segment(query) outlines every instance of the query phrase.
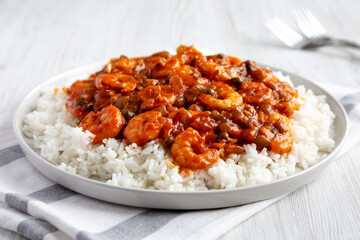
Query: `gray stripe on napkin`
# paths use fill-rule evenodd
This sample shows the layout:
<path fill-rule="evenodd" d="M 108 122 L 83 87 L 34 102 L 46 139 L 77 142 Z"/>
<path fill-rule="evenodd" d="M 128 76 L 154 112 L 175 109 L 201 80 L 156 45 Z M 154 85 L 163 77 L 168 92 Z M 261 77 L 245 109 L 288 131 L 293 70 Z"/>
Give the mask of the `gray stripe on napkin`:
<path fill-rule="evenodd" d="M 160 229 L 167 224 L 173 219 L 184 213 L 184 211 L 178 211 L 156 210 L 149 210 L 143 212 L 128 219 L 114 226 L 109 229 L 102 232 L 97 233 L 93 233 L 82 231 L 77 234 L 76 239 L 79 240 L 92 240 L 103 239 L 107 240 L 114 239 L 141 239 L 155 232 Z"/>
<path fill-rule="evenodd" d="M 18 194 L 7 193 L 5 196 L 5 202 L 10 205 L 10 206 L 23 212 L 28 213 L 27 209 L 28 207 L 28 202 L 32 199 L 29 197 L 24 195 Z"/>
<path fill-rule="evenodd" d="M 29 219 L 27 220 L 21 221 L 17 228 L 17 233 L 21 234 L 22 235 L 33 240 L 43 240 L 46 235 L 53 232 L 57 231 L 57 228 L 52 225 L 48 222 L 37 219 Z"/>
<path fill-rule="evenodd" d="M 360 103 L 360 92 L 355 93 L 351 94 L 345 96 L 340 99 L 341 104 L 343 105 L 345 109 L 348 114 L 353 110 L 356 105 Z"/>
<path fill-rule="evenodd" d="M 28 196 L 15 193 L 9 193 L 5 194 L 5 202 L 10 205 L 10 206 L 19 210 L 23 212 L 28 213 L 27 209 L 28 207 L 28 202 L 32 200 L 37 200 L 41 201 L 45 203 L 50 203 L 61 200 L 74 195 L 77 195 L 77 193 L 63 187 L 57 184 L 55 184 L 30 194 Z"/>
<path fill-rule="evenodd" d="M 41 201 L 45 203 L 50 203 L 61 200 L 74 195 L 78 194 L 57 184 L 55 184 L 50 186 L 32 193 L 27 196 L 25 195 L 9 193 L 5 194 L 5 202 L 12 207 L 21 211 L 28 214 L 28 205 L 30 201 Z M 42 239 L 48 234 L 57 231 L 57 228 L 45 221 L 40 220 L 36 219 L 28 219 L 20 222 L 17 228 L 17 232 L 22 235 L 31 239 Z"/>
<path fill-rule="evenodd" d="M 0 150 L 0 167 L 1 167 L 10 163 L 16 160 L 24 157 L 24 155 L 19 145 L 15 145 L 15 146 L 10 147 Z"/>
<path fill-rule="evenodd" d="M 45 203 L 50 203 L 61 200 L 74 195 L 75 195 L 79 194 L 62 186 L 58 184 L 55 184 L 48 187 L 35 192 L 28 195 L 28 196 L 36 199 Z"/>

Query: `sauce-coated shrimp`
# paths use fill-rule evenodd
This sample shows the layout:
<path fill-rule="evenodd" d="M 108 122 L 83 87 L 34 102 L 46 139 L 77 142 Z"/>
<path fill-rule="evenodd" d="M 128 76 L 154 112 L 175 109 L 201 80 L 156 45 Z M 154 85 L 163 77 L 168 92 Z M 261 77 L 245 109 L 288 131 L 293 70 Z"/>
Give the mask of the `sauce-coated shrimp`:
<path fill-rule="evenodd" d="M 243 62 L 240 59 L 232 56 L 224 56 L 226 55 L 219 53 L 221 54 L 211 55 L 206 57 L 209 62 L 210 59 L 218 64 L 227 65 L 239 65 Z"/>
<path fill-rule="evenodd" d="M 190 124 L 197 115 L 201 113 L 202 112 L 198 111 L 188 110 L 184 108 L 181 108 L 176 111 L 171 113 L 168 117 L 172 119 L 174 121 L 178 121 L 183 123 L 184 124 Z"/>
<path fill-rule="evenodd" d="M 213 82 L 212 86 L 213 86 L 217 94 L 217 98 L 205 93 L 200 94 L 199 98 L 200 102 L 210 108 L 220 110 L 225 110 L 234 109 L 238 106 L 242 105 L 243 104 L 243 100 L 240 94 L 233 90 L 229 85 L 219 82 Z"/>
<path fill-rule="evenodd" d="M 171 121 L 169 121 L 165 124 L 163 129 L 162 131 L 162 135 L 166 138 L 170 136 L 176 136 L 193 123 L 196 116 L 200 114 L 202 112 L 198 111 L 188 110 L 184 108 L 181 108 L 168 114 L 167 118 Z M 202 127 L 202 122 L 198 124 Z"/>
<path fill-rule="evenodd" d="M 66 107 L 67 109 L 73 116 L 78 117 L 82 117 L 87 114 L 87 113 L 93 109 L 94 93 L 84 92 L 78 92 L 75 94 L 71 94 L 69 95 L 66 103 Z"/>
<path fill-rule="evenodd" d="M 295 96 L 288 101 L 284 101 L 280 102 L 274 106 L 286 116 L 290 116 L 295 112 L 293 111 L 299 110 L 301 106 L 297 98 Z"/>
<path fill-rule="evenodd" d="M 255 82 L 243 82 L 241 85 L 241 90 L 240 92 L 243 97 L 244 102 L 251 104 L 259 105 L 264 104 L 268 104 L 273 105 L 275 100 L 275 97 L 273 93 L 270 88 L 266 87 L 263 83 Z"/>
<path fill-rule="evenodd" d="M 219 158 L 220 154 L 218 150 L 213 148 L 207 149 L 205 146 L 205 138 L 201 137 L 199 133 L 195 130 L 190 127 L 184 131 L 177 136 L 171 148 L 171 153 L 173 157 L 175 162 L 180 166 L 186 168 L 194 170 L 202 169 L 216 162 Z"/>
<path fill-rule="evenodd" d="M 201 85 L 205 85 L 209 83 L 208 79 L 201 77 L 201 73 L 195 68 L 192 67 L 188 65 L 185 65 L 180 68 L 175 70 L 170 74 L 169 79 L 169 83 L 172 84 L 184 84 L 188 86 Z"/>
<path fill-rule="evenodd" d="M 139 97 L 142 102 L 141 106 L 141 110 L 147 110 L 152 109 L 165 105 L 170 105 L 174 104 L 177 99 L 177 97 L 183 94 L 186 89 L 186 86 L 182 85 L 163 85 L 161 86 L 150 86 L 145 88 L 139 92 Z"/>
<path fill-rule="evenodd" d="M 225 65 L 219 64 L 212 59 L 205 60 L 201 59 L 196 59 L 196 65 L 199 69 L 202 74 L 208 78 L 213 80 L 220 81 L 227 81 L 225 82 L 231 81 L 231 79 L 239 76 L 240 68 L 239 66 L 235 65 L 234 66 L 230 65 Z"/>
<path fill-rule="evenodd" d="M 274 112 L 270 116 L 267 121 L 270 125 L 271 123 L 274 128 L 273 131 L 275 132 L 274 136 L 271 140 L 269 144 L 269 148 L 274 152 L 280 154 L 286 153 L 291 151 L 293 144 L 293 140 L 291 131 L 290 126 L 290 119 L 278 113 Z"/>
<path fill-rule="evenodd" d="M 151 70 L 151 77 L 156 78 L 164 78 L 168 77 L 171 72 L 175 69 L 180 67 L 181 65 L 181 60 L 179 57 L 175 56 L 171 58 L 168 61 L 162 64 L 158 64 L 154 66 Z"/>
<path fill-rule="evenodd" d="M 95 143 L 100 143 L 103 139 L 116 137 L 120 132 L 124 126 L 125 120 L 121 113 L 119 109 L 111 105 L 104 108 L 96 114 L 92 111 L 86 115 L 82 121 L 80 122 L 79 127 L 82 127 L 84 131 L 88 130 L 95 135 L 92 142 Z"/>
<path fill-rule="evenodd" d="M 106 65 L 102 71 L 102 72 L 111 73 L 115 73 L 117 72 L 130 75 L 134 75 L 139 73 L 145 66 L 144 59 L 143 57 L 132 58 L 130 59 L 123 55 L 117 59 L 113 59 Z"/>
<path fill-rule="evenodd" d="M 204 111 L 197 114 L 196 114 L 191 124 L 191 128 L 192 127 L 201 133 L 212 131 L 216 131 L 215 130 L 218 125 L 218 122 L 212 118 L 210 111 Z"/>
<path fill-rule="evenodd" d="M 190 64 L 196 59 L 201 59 L 206 60 L 206 57 L 193 46 L 189 46 L 180 45 L 177 49 L 177 56 L 182 60 L 182 64 Z"/>
<path fill-rule="evenodd" d="M 93 80 L 87 80 L 83 81 L 77 81 L 72 84 L 67 90 L 67 91 L 69 95 L 66 103 L 66 107 L 69 112 L 74 116 L 78 117 L 82 117 L 86 115 L 87 113 L 93 109 L 93 105 L 94 97 L 96 90 L 96 88 Z"/>
<path fill-rule="evenodd" d="M 242 67 L 243 65 L 244 69 L 248 75 L 250 75 L 253 80 L 253 81 L 260 82 L 265 82 L 269 79 L 273 78 L 273 74 L 271 70 L 266 68 L 259 68 L 254 61 L 248 61 L 250 60 L 243 62 Z"/>
<path fill-rule="evenodd" d="M 133 91 L 136 87 L 137 83 L 137 81 L 133 76 L 119 73 L 104 73 L 97 76 L 96 75 L 95 82 L 95 86 L 99 89 L 107 88 L 114 89 L 121 89 L 121 92 L 129 92 Z"/>
<path fill-rule="evenodd" d="M 148 142 L 156 139 L 159 137 L 161 130 L 163 126 L 166 121 L 166 118 L 162 117 L 161 113 L 157 111 L 149 111 L 138 115 L 131 119 L 128 124 L 124 130 L 123 135 L 127 142 L 131 143 L 135 143 L 140 146 L 144 145 Z"/>
<path fill-rule="evenodd" d="M 81 80 L 83 81 L 78 80 L 74 82 L 67 90 L 69 94 L 75 93 L 81 91 L 95 91 L 96 89 L 94 82 L 94 80 Z"/>
<path fill-rule="evenodd" d="M 269 88 L 276 92 L 279 97 L 280 100 L 283 101 L 288 101 L 293 97 L 297 97 L 297 92 L 289 83 L 280 81 L 280 80 L 275 77 L 271 77 L 273 78 L 266 79 L 264 82 L 265 85 Z"/>
<path fill-rule="evenodd" d="M 279 102 L 274 106 L 279 110 L 280 110 L 283 114 L 287 116 L 291 116 L 293 114 L 295 110 L 299 110 L 300 108 L 300 104 L 298 100 L 298 95 L 296 89 L 292 88 L 289 83 L 280 81 L 280 80 L 273 76 L 272 78 L 269 78 L 264 81 L 264 83 L 268 88 L 272 89 L 274 93 L 278 96 L 278 100 Z"/>

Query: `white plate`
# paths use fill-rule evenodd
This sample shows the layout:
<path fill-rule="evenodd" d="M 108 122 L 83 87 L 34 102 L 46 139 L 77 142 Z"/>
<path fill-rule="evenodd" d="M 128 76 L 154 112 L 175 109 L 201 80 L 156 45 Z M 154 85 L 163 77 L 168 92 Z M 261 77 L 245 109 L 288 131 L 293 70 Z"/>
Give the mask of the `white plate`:
<path fill-rule="evenodd" d="M 322 94 L 326 96 L 331 109 L 336 114 L 335 125 L 336 132 L 335 141 L 335 148 L 328 156 L 318 163 L 308 169 L 288 177 L 268 183 L 228 190 L 218 190 L 191 192 L 135 189 L 110 185 L 97 181 L 85 178 L 59 169 L 38 155 L 27 143 L 24 135 L 22 131 L 23 120 L 26 114 L 33 110 L 40 95 L 40 90 L 45 86 L 63 86 L 72 82 L 78 79 L 84 79 L 88 77 L 90 73 L 100 70 L 106 63 L 101 62 L 65 72 L 50 79 L 32 90 L 23 100 L 18 107 L 13 122 L 14 130 L 18 141 L 27 158 L 39 171 L 52 180 L 68 188 L 85 195 L 110 202 L 134 206 L 150 208 L 173 209 L 205 209 L 225 207 L 239 205 L 258 201 L 282 195 L 291 192 L 315 179 L 326 167 L 332 160 L 336 158 L 343 143 L 348 130 L 348 122 L 346 114 L 341 104 L 322 88 L 315 84 L 305 79 L 285 71 L 283 73 L 290 76 L 295 85 L 303 85 L 308 89 L 312 89 L 316 95 Z"/>

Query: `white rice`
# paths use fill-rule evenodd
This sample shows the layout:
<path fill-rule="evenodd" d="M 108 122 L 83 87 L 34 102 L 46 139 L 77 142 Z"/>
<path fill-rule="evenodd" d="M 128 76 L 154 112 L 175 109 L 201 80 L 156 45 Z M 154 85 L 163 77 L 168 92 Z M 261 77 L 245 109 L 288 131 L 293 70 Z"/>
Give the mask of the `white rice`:
<path fill-rule="evenodd" d="M 288 176 L 310 167 L 321 160 L 324 156 L 334 148 L 334 141 L 330 133 L 335 116 L 326 102 L 325 96 L 315 96 L 311 90 L 307 90 L 302 86 L 297 87 L 299 96 L 304 99 L 301 109 L 291 116 L 294 145 L 290 153 L 282 155 L 267 152 L 265 148 L 259 153 L 254 144 L 244 145 L 245 152 L 239 155 L 233 155 L 189 176 L 179 174 L 178 169 L 171 166 L 171 154 L 156 141 L 150 142 L 143 147 L 139 147 L 134 144 L 128 145 L 123 141 L 112 139 L 104 140 L 104 144 L 92 145 L 90 139 L 91 133 L 82 131 L 74 122 L 75 118 L 68 113 L 65 106 L 67 95 L 61 90 L 55 96 L 54 89 L 44 89 L 35 110 L 25 117 L 23 130 L 26 136 L 30 138 L 30 145 L 44 158 L 61 169 L 84 177 L 98 179 L 112 185 L 140 188 L 183 191 L 192 191 L 214 189 L 229 189 L 268 182 Z M 289 78 L 284 76 L 280 73 L 275 74 L 280 80 L 290 82 Z"/>

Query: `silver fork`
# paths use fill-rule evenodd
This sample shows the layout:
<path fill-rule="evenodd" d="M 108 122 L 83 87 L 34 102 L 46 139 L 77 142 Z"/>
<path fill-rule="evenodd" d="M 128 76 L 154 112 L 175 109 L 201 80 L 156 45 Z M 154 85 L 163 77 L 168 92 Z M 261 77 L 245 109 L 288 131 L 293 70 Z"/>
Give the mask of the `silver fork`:
<path fill-rule="evenodd" d="M 292 12 L 295 19 L 300 29 L 303 33 L 303 35 L 297 32 L 290 27 L 278 18 L 273 18 L 266 22 L 266 25 L 272 33 L 276 36 L 288 46 L 294 48 L 306 49 L 322 47 L 323 46 L 344 46 L 356 48 L 360 49 L 360 45 L 356 43 L 347 40 L 337 39 L 333 38 L 328 35 L 326 30 L 315 17 L 308 9 L 299 9 Z"/>

